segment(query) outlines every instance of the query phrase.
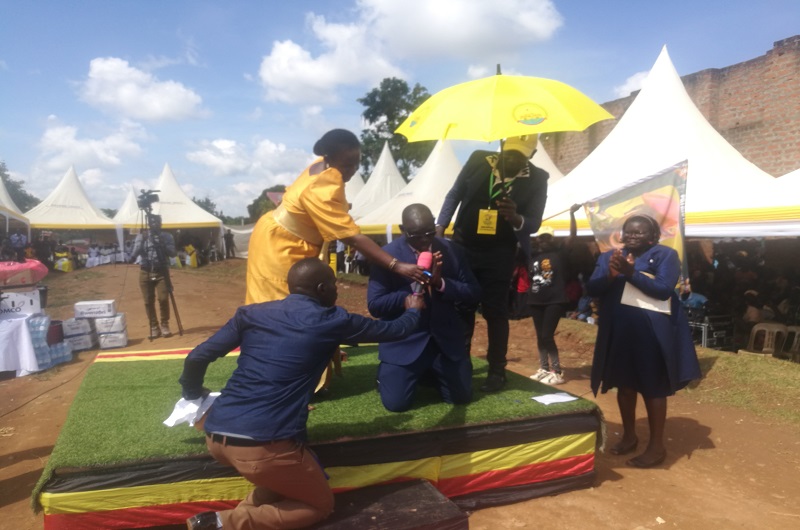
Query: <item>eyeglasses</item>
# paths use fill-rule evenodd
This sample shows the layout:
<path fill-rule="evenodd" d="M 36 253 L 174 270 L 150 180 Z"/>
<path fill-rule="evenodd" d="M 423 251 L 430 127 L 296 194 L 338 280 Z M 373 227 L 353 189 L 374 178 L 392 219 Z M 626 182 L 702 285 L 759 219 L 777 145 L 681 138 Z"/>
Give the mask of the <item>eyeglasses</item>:
<path fill-rule="evenodd" d="M 427 232 L 420 234 L 410 234 L 406 232 L 406 238 L 409 240 L 417 240 L 425 238 L 431 238 L 435 236 L 436 235 L 436 231 L 434 230 L 432 231 Z"/>

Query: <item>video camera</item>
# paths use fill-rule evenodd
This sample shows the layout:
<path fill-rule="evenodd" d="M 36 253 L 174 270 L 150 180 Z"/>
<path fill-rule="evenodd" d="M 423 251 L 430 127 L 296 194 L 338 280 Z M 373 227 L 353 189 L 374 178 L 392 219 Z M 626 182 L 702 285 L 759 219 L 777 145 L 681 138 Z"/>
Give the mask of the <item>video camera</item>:
<path fill-rule="evenodd" d="M 145 211 L 150 212 L 152 208 L 152 204 L 159 201 L 159 197 L 156 193 L 161 190 L 146 190 L 142 189 L 140 194 L 137 198 L 137 202 L 138 208 Z"/>

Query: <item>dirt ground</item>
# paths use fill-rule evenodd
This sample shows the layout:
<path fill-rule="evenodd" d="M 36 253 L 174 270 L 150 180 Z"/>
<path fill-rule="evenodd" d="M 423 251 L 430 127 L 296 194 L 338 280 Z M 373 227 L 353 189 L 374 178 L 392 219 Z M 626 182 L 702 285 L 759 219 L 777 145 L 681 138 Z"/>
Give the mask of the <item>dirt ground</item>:
<path fill-rule="evenodd" d="M 767 422 L 755 415 L 730 408 L 698 403 L 683 391 L 669 401 L 667 429 L 669 455 L 663 467 L 646 470 L 625 467 L 625 458 L 599 453 L 596 460 L 597 478 L 592 488 L 474 512 L 469 516 L 472 530 L 516 528 L 556 529 L 655 528 L 712 529 L 721 528 L 800 529 L 800 428 Z M 42 529 L 44 519 L 30 510 L 30 492 L 41 473 L 83 377 L 96 352 L 78 352 L 73 362 L 23 378 L 0 378 L 0 529 L 19 530 Z M 65 305 L 46 310 L 56 320 L 70 317 L 72 301 L 112 298 L 118 301 L 118 310 L 126 313 L 130 341 L 127 350 L 191 347 L 205 339 L 226 321 L 243 299 L 243 261 L 236 260 L 209 265 L 217 269 L 210 275 L 184 270 L 172 273 L 184 335 L 148 342 L 146 321 L 137 284 L 138 270 L 135 266 L 100 267 L 83 283 L 65 277 L 57 282 L 59 289 L 50 293 L 51 300 Z M 568 382 L 561 388 L 594 401 L 588 382 L 592 346 L 576 340 L 571 334 L 562 332 L 557 337 Z M 527 376 L 537 369 L 533 328 L 529 321 L 513 322 L 508 368 Z M 621 426 L 613 392 L 595 399 L 605 415 L 610 444 L 617 439 Z M 341 284 L 339 305 L 366 315 L 364 286 Z M 485 355 L 485 327 L 479 319 L 473 354 Z M 646 442 L 646 422 L 642 418 L 638 424 L 641 443 Z M 180 395 L 176 380 L 176 399 Z M 798 406 L 799 400 L 786 406 Z"/>

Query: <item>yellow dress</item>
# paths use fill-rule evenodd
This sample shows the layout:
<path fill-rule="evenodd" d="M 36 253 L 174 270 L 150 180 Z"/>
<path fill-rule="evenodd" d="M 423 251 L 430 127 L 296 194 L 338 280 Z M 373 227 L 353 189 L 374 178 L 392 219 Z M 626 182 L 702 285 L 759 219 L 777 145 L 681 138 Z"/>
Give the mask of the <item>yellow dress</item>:
<path fill-rule="evenodd" d="M 341 172 L 334 168 L 326 168 L 324 160 L 320 157 L 311 165 L 286 189 L 279 207 L 261 217 L 254 228 L 248 247 L 246 304 L 258 303 L 282 299 L 289 294 L 287 279 L 288 272 L 292 265 L 302 259 L 319 256 L 323 243 L 358 235 L 361 231 L 348 212 L 349 208 L 345 195 Z"/>
<path fill-rule="evenodd" d="M 197 268 L 198 264 L 196 250 L 191 243 L 183 248 L 187 254 L 185 264 L 191 268 Z"/>

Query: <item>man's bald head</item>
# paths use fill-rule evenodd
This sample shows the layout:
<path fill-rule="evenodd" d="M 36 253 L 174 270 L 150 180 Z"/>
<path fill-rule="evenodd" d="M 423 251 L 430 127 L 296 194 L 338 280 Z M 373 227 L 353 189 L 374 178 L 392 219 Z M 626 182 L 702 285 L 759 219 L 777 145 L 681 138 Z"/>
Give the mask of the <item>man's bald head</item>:
<path fill-rule="evenodd" d="M 403 210 L 401 220 L 403 226 L 407 228 L 410 225 L 415 225 L 415 227 L 426 225 L 434 226 L 435 221 L 430 210 L 425 204 L 416 203 L 408 206 Z"/>
<path fill-rule="evenodd" d="M 290 293 L 306 295 L 316 299 L 324 306 L 334 306 L 337 295 L 335 275 L 329 266 L 317 258 L 306 258 L 296 263 L 290 268 L 287 279 Z"/>
<path fill-rule="evenodd" d="M 435 220 L 430 210 L 426 205 L 417 203 L 407 206 L 402 213 L 402 223 L 401 228 L 405 234 L 407 241 L 416 251 L 420 252 L 429 250 L 435 235 Z"/>

